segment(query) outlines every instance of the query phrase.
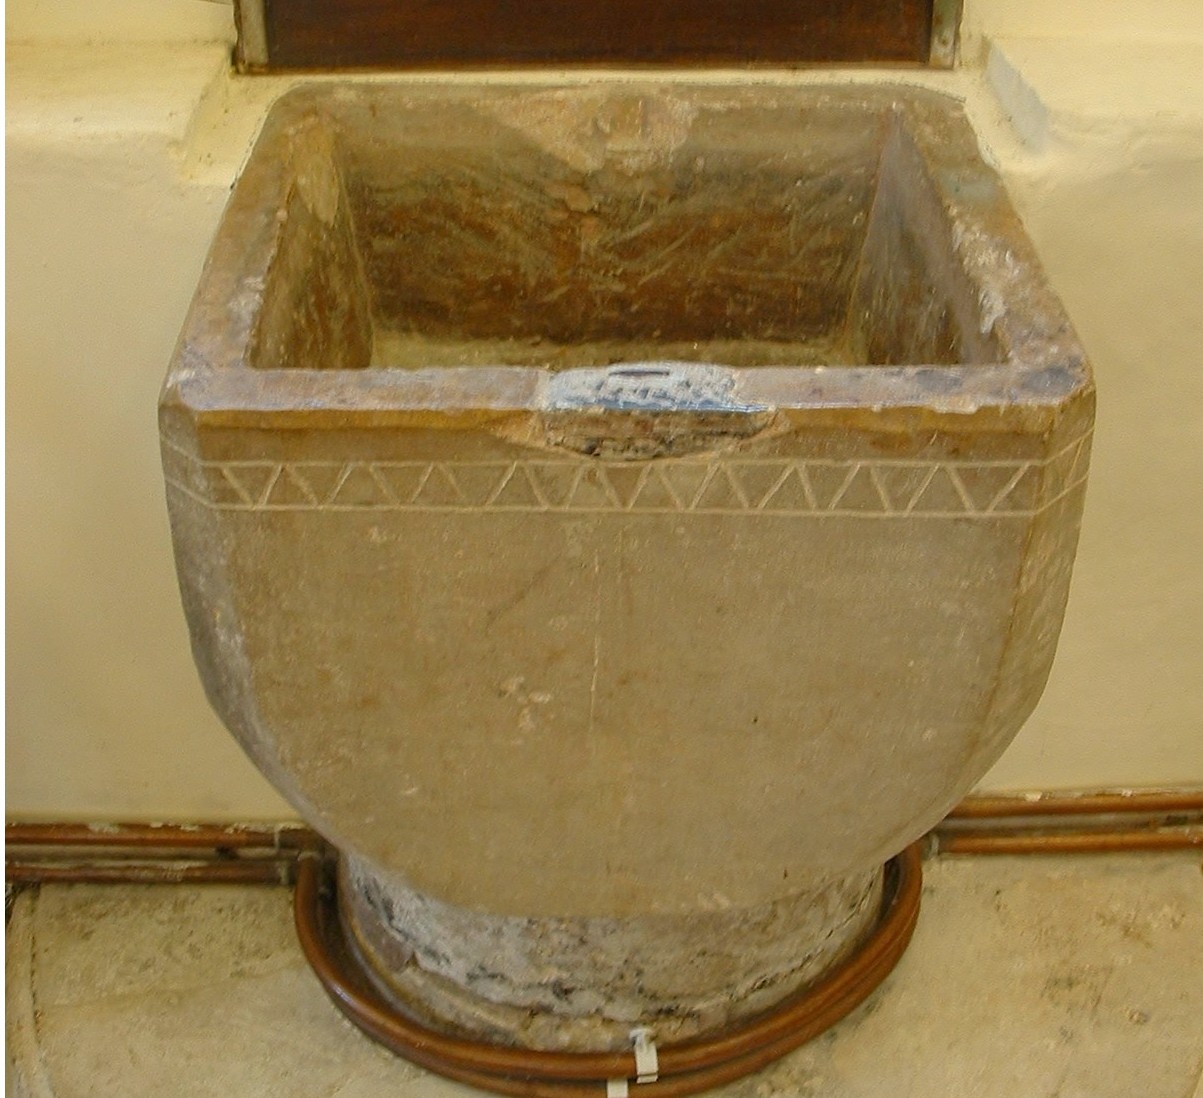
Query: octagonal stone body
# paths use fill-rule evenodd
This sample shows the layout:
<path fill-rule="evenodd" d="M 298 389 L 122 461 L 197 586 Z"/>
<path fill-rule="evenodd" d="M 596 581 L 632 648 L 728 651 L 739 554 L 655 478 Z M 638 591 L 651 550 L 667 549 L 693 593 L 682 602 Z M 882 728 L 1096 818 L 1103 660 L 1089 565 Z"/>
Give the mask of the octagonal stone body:
<path fill-rule="evenodd" d="M 567 88 L 326 86 L 289 94 L 274 109 L 227 208 L 161 397 L 163 456 L 180 581 L 198 665 L 211 702 L 254 760 L 305 818 L 359 864 L 447 905 L 505 916 L 633 918 L 763 906 L 870 870 L 935 824 L 1001 753 L 1039 698 L 1054 654 L 1078 534 L 1094 409 L 1090 368 L 1010 206 L 955 103 L 914 89 L 600 84 Z"/>

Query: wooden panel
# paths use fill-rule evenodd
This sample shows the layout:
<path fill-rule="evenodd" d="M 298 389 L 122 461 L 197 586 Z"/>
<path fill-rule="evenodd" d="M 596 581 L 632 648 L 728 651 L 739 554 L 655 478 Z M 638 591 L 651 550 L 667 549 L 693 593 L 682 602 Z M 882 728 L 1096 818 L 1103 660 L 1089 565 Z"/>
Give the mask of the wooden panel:
<path fill-rule="evenodd" d="M 709 64 L 928 63 L 931 51 L 934 0 L 597 0 L 587 3 L 558 0 L 237 0 L 240 30 L 239 61 L 243 71 L 474 67 L 479 66 L 565 64 L 705 65 Z"/>

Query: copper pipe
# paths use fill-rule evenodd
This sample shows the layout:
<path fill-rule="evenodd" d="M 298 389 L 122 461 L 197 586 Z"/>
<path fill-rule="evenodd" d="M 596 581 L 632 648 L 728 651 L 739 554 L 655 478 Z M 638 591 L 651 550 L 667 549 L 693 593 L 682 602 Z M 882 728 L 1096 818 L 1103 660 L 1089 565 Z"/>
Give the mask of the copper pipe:
<path fill-rule="evenodd" d="M 173 884 L 190 883 L 287 884 L 291 880 L 293 863 L 290 859 L 247 859 L 234 861 L 178 864 L 167 863 L 86 864 L 38 862 L 6 862 L 5 872 L 6 884 L 54 883 L 107 884 Z"/>
<path fill-rule="evenodd" d="M 292 850 L 314 846 L 319 840 L 309 828 L 291 825 L 259 826 L 201 824 L 195 825 L 133 823 L 96 825 L 76 823 L 9 823 L 5 829 L 5 846 L 44 846 L 177 849 L 239 849 Z"/>
<path fill-rule="evenodd" d="M 945 853 L 1084 853 L 1126 850 L 1172 850 L 1199 846 L 1190 827 L 1203 822 L 1203 790 L 1019 796 L 970 796 L 953 809 L 935 831 L 936 847 Z M 149 851 L 162 852 L 155 860 L 167 863 L 176 851 L 192 851 L 188 861 L 206 860 L 218 866 L 230 861 L 229 851 L 268 861 L 295 858 L 297 851 L 318 849 L 322 841 L 310 828 L 296 824 L 269 825 L 169 824 L 128 823 L 98 826 L 79 823 L 11 823 L 6 826 L 7 853 L 20 864 L 9 869 L 9 879 L 51 881 L 108 882 L 161 880 L 274 880 L 274 870 L 219 870 L 208 878 L 191 868 L 186 877 L 156 876 L 156 871 L 139 867 L 136 860 L 149 858 Z M 1086 820 L 1118 815 L 1150 817 L 1122 828 Z M 98 868 L 81 861 L 83 849 L 114 863 Z M 1011 827 L 989 827 L 995 821 L 1014 821 Z M 118 864 L 126 857 L 134 864 Z"/>
<path fill-rule="evenodd" d="M 634 1078 L 634 1053 L 563 1053 L 520 1050 L 451 1037 L 397 1014 L 356 970 L 341 935 L 333 901 L 322 893 L 322 874 L 314 858 L 301 858 L 293 907 L 303 952 L 336 1005 L 364 1031 L 407 1059 L 453 1079 L 525 1098 L 561 1098 L 575 1094 L 596 1095 L 596 1085 L 610 1078 Z M 913 846 L 897 859 L 896 879 L 878 926 L 860 950 L 823 980 L 770 1013 L 714 1038 L 687 1042 L 659 1050 L 661 1081 L 640 1086 L 640 1094 L 653 1098 L 689 1094 L 741 1076 L 788 1052 L 841 1018 L 863 1000 L 894 966 L 908 943 L 918 915 L 921 871 L 918 846 Z M 593 1088 L 578 1085 L 588 1080 Z"/>
<path fill-rule="evenodd" d="M 96 825 L 70 822 L 18 823 L 6 824 L 6 843 L 10 846 L 75 846 L 82 847 L 184 849 L 248 849 L 283 850 L 314 849 L 321 841 L 313 831 L 301 824 L 254 825 L 121 823 Z M 1203 813 L 1203 790 L 989 796 L 969 795 L 946 815 L 946 821 L 1001 819 L 1005 818 L 1121 814 L 1164 815 Z"/>
<path fill-rule="evenodd" d="M 633 1069 L 633 1058 L 626 1054 L 616 1056 L 605 1054 L 599 1057 L 571 1057 L 574 1063 L 584 1070 L 580 1074 L 592 1075 L 594 1079 L 622 1075 Z M 695 1057 L 691 1059 L 691 1052 L 698 1051 L 694 1047 L 682 1045 L 672 1049 L 665 1049 L 662 1058 L 662 1069 L 666 1073 L 685 1068 L 695 1068 L 700 1064 L 736 1050 L 729 1039 L 725 1050 L 720 1041 L 711 1041 L 705 1044 L 717 1050 L 716 1054 L 699 1061 Z M 495 1073 L 499 1069 L 522 1073 L 528 1076 L 532 1074 L 529 1062 L 529 1054 L 520 1054 L 511 1062 L 499 1062 L 497 1051 L 508 1052 L 512 1050 L 493 1050 L 486 1046 L 475 1046 L 470 1042 L 463 1046 L 470 1055 L 484 1047 L 488 1054 L 488 1070 Z M 833 976 L 824 986 L 819 987 L 811 998 L 817 997 L 818 993 L 825 992 L 828 999 L 842 1009 L 843 1014 L 854 1004 L 842 1002 L 841 995 L 846 989 L 846 981 L 842 981 Z M 377 1029 L 378 1039 L 382 1039 L 404 1055 L 405 1050 L 389 1038 L 397 1035 L 389 1033 L 389 1008 L 385 1006 L 381 1012 L 385 1015 L 384 1026 L 370 1025 L 364 1028 Z M 914 888 L 904 891 L 894 905 L 892 914 L 913 906 L 918 900 L 918 885 L 915 881 Z M 751 1027 L 760 1031 L 751 1042 L 752 1049 L 767 1039 L 771 1039 L 771 1033 L 766 1033 L 762 1022 L 760 1026 Z M 902 933 L 893 940 L 898 947 L 897 954 L 901 954 L 901 949 L 909 935 L 909 927 L 901 926 Z M 476 1070 L 480 1069 L 479 1056 L 473 1056 L 471 1061 L 456 1065 L 467 1070 Z M 894 950 L 876 950 L 877 954 L 882 954 L 887 965 L 893 965 L 896 955 L 892 958 L 888 955 Z M 888 936 L 882 936 L 862 955 L 861 960 L 867 957 L 872 958 L 875 953 L 871 947 L 880 943 L 884 939 L 888 941 Z M 782 1039 L 788 1041 L 793 1035 L 795 1044 L 806 1037 L 787 1032 Z M 547 1063 L 547 1058 L 556 1054 L 535 1054 L 542 1063 Z M 742 1044 L 740 1038 L 746 1035 L 737 1033 L 732 1035 L 737 1044 Z M 735 1074 L 741 1074 L 749 1068 L 737 1069 Z M 302 897 L 298 897 L 298 915 L 301 914 L 300 902 Z M 871 989 L 865 989 L 856 1000 L 865 995 Z M 442 1063 L 443 1068 L 449 1067 L 444 1056 Z M 308 935 L 302 927 L 302 936 L 308 940 Z M 706 1081 L 706 1086 L 716 1085 L 711 1081 Z M 379 1016 L 371 1021 L 379 1022 Z M 913 919 L 908 924 L 913 928 Z M 366 1019 L 355 1019 L 362 1023 Z M 499 1057 L 504 1061 L 506 1057 Z M 881 978 L 882 973 L 876 977 Z M 439 1049 L 444 1052 L 449 1050 Z M 345 1005 L 345 1001 L 339 1004 Z"/>
<path fill-rule="evenodd" d="M 969 796 L 948 813 L 946 820 L 974 820 L 1000 818 L 1078 815 L 1136 814 L 1159 815 L 1185 813 L 1203 813 L 1203 790 L 1197 791 L 1165 791 L 1122 793 L 1106 793 L 1027 796 Z"/>
<path fill-rule="evenodd" d="M 660 1077 L 656 1082 L 637 1085 L 638 1094 L 655 1098 L 681 1098 L 734 1081 L 761 1069 L 816 1036 L 852 1012 L 885 977 L 905 948 L 908 939 L 897 939 L 896 952 L 882 958 L 878 965 L 866 970 L 865 990 L 852 992 L 836 1001 L 789 1037 L 762 1047 L 748 1054 L 699 1071 Z M 378 1041 L 429 1070 L 474 1087 L 520 1098 L 600 1098 L 604 1080 L 577 1081 L 546 1080 L 514 1075 L 500 1075 L 449 1064 L 434 1057 L 401 1049 L 392 1044 L 387 1034 L 364 1027 Z"/>
<path fill-rule="evenodd" d="M 830 1003 L 827 1010 L 816 1014 L 808 1023 L 787 1036 L 744 1055 L 702 1070 L 660 1077 L 655 1083 L 639 1084 L 636 1089 L 641 1096 L 646 1093 L 652 1098 L 681 1098 L 734 1081 L 763 1068 L 829 1028 L 855 1009 L 888 974 L 906 947 L 910 934 L 896 940 L 894 947 L 871 968 L 866 968 L 864 986 Z M 599 1098 L 603 1080 L 594 1080 L 588 1083 L 545 1080 L 490 1074 L 428 1061 L 425 1066 L 439 1073 L 476 1087 L 522 1098 Z"/>
<path fill-rule="evenodd" d="M 941 854 L 1076 854 L 1142 851 L 1168 851 L 1203 847 L 1203 828 L 1188 828 L 1153 830 L 1101 830 L 1090 833 L 1067 833 L 1055 834 L 1018 831 L 938 831 L 937 836 L 937 852 Z"/>

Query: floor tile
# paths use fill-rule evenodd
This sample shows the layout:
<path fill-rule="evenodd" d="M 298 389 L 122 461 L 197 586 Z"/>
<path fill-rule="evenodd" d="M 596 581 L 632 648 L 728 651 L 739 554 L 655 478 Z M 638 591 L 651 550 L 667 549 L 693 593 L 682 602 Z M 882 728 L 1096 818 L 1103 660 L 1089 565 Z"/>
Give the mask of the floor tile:
<path fill-rule="evenodd" d="M 731 1098 L 1203 1098 L 1203 875 L 1198 854 L 1081 857 L 946 857 L 926 862 L 923 908 L 914 940 L 896 970 L 869 1000 L 843 1022 L 768 1070 L 723 1089 Z M 128 1098 L 147 1094 L 191 1098 L 452 1098 L 473 1093 L 398 1060 L 362 1036 L 328 1002 L 295 945 L 288 891 L 268 886 L 51 886 L 18 895 L 7 935 L 7 1027 L 10 1090 L 23 1098 Z"/>

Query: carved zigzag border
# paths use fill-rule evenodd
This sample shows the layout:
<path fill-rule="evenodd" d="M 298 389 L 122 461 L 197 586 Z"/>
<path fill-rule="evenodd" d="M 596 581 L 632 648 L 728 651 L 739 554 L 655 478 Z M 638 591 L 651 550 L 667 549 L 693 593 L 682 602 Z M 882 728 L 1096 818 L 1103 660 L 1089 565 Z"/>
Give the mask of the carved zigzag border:
<path fill-rule="evenodd" d="M 198 461 L 165 440 L 165 447 L 199 473 L 207 493 L 167 475 L 169 487 L 210 508 L 225 511 L 370 511 L 756 514 L 786 516 L 810 516 L 1003 518 L 1030 517 L 1085 483 L 1089 432 L 1041 461 L 914 461 L 872 458 L 843 460 L 721 457 L 665 459 L 641 463 L 549 459 L 505 461 Z"/>

